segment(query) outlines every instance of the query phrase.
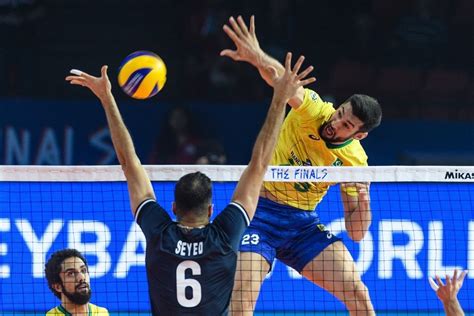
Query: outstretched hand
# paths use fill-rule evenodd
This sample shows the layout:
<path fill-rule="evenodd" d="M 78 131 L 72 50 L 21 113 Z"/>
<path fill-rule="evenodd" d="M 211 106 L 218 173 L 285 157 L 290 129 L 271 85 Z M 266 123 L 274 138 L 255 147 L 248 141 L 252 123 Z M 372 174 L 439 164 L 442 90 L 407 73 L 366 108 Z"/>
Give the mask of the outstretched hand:
<path fill-rule="evenodd" d="M 252 15 L 250 19 L 250 27 L 249 29 L 241 16 L 238 16 L 237 21 L 232 17 L 229 18 L 230 27 L 227 25 L 222 26 L 224 31 L 234 43 L 236 47 L 236 50 L 225 49 L 220 52 L 220 56 L 226 56 L 236 61 L 245 61 L 255 65 L 259 57 L 263 52 L 260 47 L 255 32 L 255 17 Z"/>
<path fill-rule="evenodd" d="M 109 79 L 107 73 L 108 66 L 104 65 L 101 69 L 101 76 L 97 77 L 93 76 L 81 71 L 75 70 L 71 71 L 72 75 L 67 76 L 65 79 L 71 83 L 69 84 L 84 86 L 88 88 L 101 100 L 110 95 L 111 91 L 111 84 Z"/>
<path fill-rule="evenodd" d="M 443 303 L 453 300 L 457 299 L 457 295 L 463 284 L 464 279 L 467 274 L 467 270 L 462 272 L 458 279 L 458 273 L 457 268 L 454 272 L 452 279 L 446 274 L 446 283 L 445 285 L 438 275 L 436 278 L 436 282 L 431 279 L 429 279 L 431 287 L 435 290 L 438 297 Z"/>
<path fill-rule="evenodd" d="M 271 67 L 268 70 L 273 76 L 274 97 L 278 97 L 283 99 L 287 101 L 295 95 L 298 88 L 305 86 L 316 81 L 316 77 L 312 77 L 305 79 L 307 76 L 314 68 L 313 66 L 310 66 L 300 73 L 299 72 L 300 69 L 304 60 L 304 56 L 300 56 L 292 70 L 291 65 L 292 53 L 288 52 L 286 56 L 285 63 L 285 69 L 284 73 L 279 77 L 276 69 Z"/>

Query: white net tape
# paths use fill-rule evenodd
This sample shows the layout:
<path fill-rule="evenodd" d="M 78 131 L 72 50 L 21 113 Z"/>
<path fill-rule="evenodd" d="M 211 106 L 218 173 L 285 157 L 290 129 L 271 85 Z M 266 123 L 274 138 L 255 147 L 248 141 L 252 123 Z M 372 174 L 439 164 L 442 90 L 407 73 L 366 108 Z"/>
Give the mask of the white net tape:
<path fill-rule="evenodd" d="M 434 182 L 474 182 L 474 166 L 380 166 L 358 167 L 314 167 L 270 166 L 265 177 L 265 181 L 296 182 Z M 0 181 L 36 181 L 59 182 L 66 181 L 70 182 L 107 181 L 125 181 L 121 166 L 1 166 L 0 171 Z M 190 172 L 200 171 L 206 174 L 214 181 L 238 181 L 245 167 L 238 165 L 149 165 L 145 167 L 152 181 L 173 181 Z"/>

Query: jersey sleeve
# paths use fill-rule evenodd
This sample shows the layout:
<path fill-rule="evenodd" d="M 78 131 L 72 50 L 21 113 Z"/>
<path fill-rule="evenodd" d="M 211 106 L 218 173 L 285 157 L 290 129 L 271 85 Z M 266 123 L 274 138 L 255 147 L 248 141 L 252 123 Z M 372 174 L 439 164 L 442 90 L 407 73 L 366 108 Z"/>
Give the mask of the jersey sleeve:
<path fill-rule="evenodd" d="M 334 111 L 331 103 L 323 101 L 319 95 L 314 91 L 309 89 L 305 89 L 305 92 L 302 104 L 297 108 L 292 110 L 296 115 L 298 117 L 303 121 L 308 120 L 314 120 L 319 118 L 327 114 L 325 113 L 329 111 Z"/>
<path fill-rule="evenodd" d="M 139 205 L 135 214 L 135 220 L 142 230 L 146 238 L 149 239 L 153 234 L 158 233 L 162 230 L 164 226 L 172 221 L 170 217 L 166 211 L 154 200 L 149 199 L 144 201 Z"/>
<path fill-rule="evenodd" d="M 219 226 L 224 232 L 227 236 L 229 240 L 228 240 L 233 249 L 237 252 L 239 248 L 240 240 L 246 228 L 250 223 L 250 219 L 247 213 L 243 207 L 239 204 L 235 202 L 231 202 L 215 219 L 212 224 Z"/>

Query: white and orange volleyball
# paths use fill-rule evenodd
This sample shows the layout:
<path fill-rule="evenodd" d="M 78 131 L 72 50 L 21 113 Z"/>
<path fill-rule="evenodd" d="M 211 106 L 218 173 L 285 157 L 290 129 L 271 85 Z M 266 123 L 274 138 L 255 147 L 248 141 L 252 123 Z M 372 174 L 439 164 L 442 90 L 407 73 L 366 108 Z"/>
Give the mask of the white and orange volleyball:
<path fill-rule="evenodd" d="M 125 57 L 119 69 L 118 80 L 119 85 L 126 94 L 136 99 L 146 99 L 152 97 L 158 93 L 163 87 L 165 85 L 167 72 L 166 66 L 162 59 L 155 53 L 148 51 L 137 51 Z"/>

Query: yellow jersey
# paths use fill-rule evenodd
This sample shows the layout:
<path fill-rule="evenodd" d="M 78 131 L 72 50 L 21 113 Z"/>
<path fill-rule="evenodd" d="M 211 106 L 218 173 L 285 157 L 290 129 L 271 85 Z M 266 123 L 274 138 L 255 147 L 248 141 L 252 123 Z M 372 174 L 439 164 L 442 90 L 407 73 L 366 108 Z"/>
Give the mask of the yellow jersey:
<path fill-rule="evenodd" d="M 271 160 L 271 165 L 312 166 L 366 166 L 368 157 L 358 140 L 351 139 L 342 144 L 337 145 L 326 143 L 319 135 L 319 127 L 329 120 L 335 111 L 331 103 L 324 102 L 317 93 L 305 88 L 303 103 L 296 109 L 291 110 L 283 123 L 276 147 Z M 303 182 L 299 183 L 291 182 L 264 182 L 264 188 L 270 193 L 282 204 L 289 205 L 304 210 L 312 211 L 323 198 L 333 183 Z"/>
<path fill-rule="evenodd" d="M 97 306 L 93 304 L 90 303 L 88 304 L 89 310 L 88 316 L 107 316 L 109 315 L 108 310 L 102 307 Z M 60 305 L 50 310 L 46 313 L 46 316 L 56 316 L 69 315 L 73 315 L 67 311 L 62 305 Z"/>

